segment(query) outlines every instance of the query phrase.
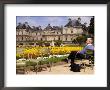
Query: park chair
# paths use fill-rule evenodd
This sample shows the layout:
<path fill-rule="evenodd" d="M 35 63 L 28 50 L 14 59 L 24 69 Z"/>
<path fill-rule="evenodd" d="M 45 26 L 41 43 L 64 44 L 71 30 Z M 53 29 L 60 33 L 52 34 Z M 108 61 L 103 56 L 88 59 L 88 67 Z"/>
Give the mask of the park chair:
<path fill-rule="evenodd" d="M 80 60 L 79 65 L 80 63 L 81 68 L 85 69 L 84 70 L 85 73 L 86 65 L 87 65 L 91 67 L 93 71 L 94 61 L 94 51 L 89 49 L 87 49 L 85 54 L 84 55 L 84 59 Z"/>
<path fill-rule="evenodd" d="M 83 67 L 84 71 L 85 73 L 86 65 L 89 65 L 93 70 L 94 62 L 94 51 L 89 49 L 87 49 L 85 54 L 84 55 L 84 59 L 79 60 L 79 58 L 75 57 L 75 63 L 80 65 L 82 69 Z"/>
<path fill-rule="evenodd" d="M 85 58 L 89 60 L 89 65 L 93 70 L 94 62 L 94 50 L 87 49 L 85 54 Z"/>

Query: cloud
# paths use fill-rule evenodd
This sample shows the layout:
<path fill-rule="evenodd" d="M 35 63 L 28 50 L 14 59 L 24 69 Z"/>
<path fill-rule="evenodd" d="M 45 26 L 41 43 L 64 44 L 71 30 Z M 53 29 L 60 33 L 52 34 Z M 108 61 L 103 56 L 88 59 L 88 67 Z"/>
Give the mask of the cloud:
<path fill-rule="evenodd" d="M 88 27 L 90 23 L 90 18 L 91 20 L 92 16 L 70 16 L 67 18 L 71 18 L 72 20 L 77 19 L 80 17 L 81 18 L 81 22 L 83 25 L 86 21 Z"/>
<path fill-rule="evenodd" d="M 16 18 L 19 18 L 17 19 L 17 23 L 22 22 L 20 23 L 29 22 L 27 23 L 31 26 L 36 26 L 37 24 L 37 23 L 32 17 L 28 16 L 21 16 Z"/>
<path fill-rule="evenodd" d="M 46 20 L 53 26 L 58 26 L 61 25 L 59 26 L 64 25 L 65 21 L 65 17 L 63 16 L 50 16 L 52 17 L 47 17 Z"/>
<path fill-rule="evenodd" d="M 28 22 L 30 26 L 39 26 L 39 25 L 43 27 L 44 29 L 49 23 L 53 26 L 59 26 L 63 25 L 63 27 L 66 23 L 67 24 L 69 18 L 73 19 L 77 19 L 79 17 L 77 16 L 17 16 L 17 23 L 22 22 L 20 23 Z M 88 26 L 90 22 L 91 16 L 80 16 L 81 18 L 81 22 L 83 25 L 86 21 L 87 25 Z"/>

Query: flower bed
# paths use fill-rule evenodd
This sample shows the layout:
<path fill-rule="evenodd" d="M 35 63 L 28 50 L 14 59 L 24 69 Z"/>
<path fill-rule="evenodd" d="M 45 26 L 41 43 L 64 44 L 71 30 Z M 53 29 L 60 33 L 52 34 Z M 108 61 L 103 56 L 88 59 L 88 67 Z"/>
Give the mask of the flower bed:
<path fill-rule="evenodd" d="M 83 47 L 78 47 L 80 46 L 72 47 L 66 46 L 64 47 L 35 47 L 31 48 L 25 47 L 22 52 L 23 53 L 17 53 L 16 56 L 17 59 L 23 58 L 30 59 L 28 58 L 35 59 L 38 57 L 42 57 L 40 56 L 45 57 L 49 57 L 49 55 L 63 55 L 68 54 L 72 51 L 79 51 L 83 49 Z"/>

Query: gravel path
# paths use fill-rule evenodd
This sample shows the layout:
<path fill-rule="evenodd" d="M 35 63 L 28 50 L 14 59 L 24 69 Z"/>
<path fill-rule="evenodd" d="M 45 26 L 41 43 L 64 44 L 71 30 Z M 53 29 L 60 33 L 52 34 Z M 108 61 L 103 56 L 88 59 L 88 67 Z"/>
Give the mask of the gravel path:
<path fill-rule="evenodd" d="M 84 73 L 84 69 L 81 69 L 80 72 L 76 72 L 70 71 L 70 67 L 68 66 L 71 64 L 64 64 L 66 65 L 61 65 L 52 67 L 50 72 L 50 68 L 47 68 L 49 69 L 36 73 L 39 74 L 94 74 L 94 68 L 93 71 L 90 67 L 86 67 L 85 71 Z M 34 72 L 30 72 L 27 74 L 37 74 Z"/>

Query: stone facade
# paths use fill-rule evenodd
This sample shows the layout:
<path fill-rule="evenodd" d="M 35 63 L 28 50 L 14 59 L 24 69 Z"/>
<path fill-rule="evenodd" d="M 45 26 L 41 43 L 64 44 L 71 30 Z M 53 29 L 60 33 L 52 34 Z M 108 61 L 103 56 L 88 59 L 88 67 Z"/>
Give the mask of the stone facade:
<path fill-rule="evenodd" d="M 65 27 L 61 30 L 44 30 L 34 31 L 28 30 L 27 32 L 27 29 L 17 29 L 16 32 L 16 38 L 17 44 L 22 44 L 20 43 L 24 44 L 33 43 L 31 42 L 36 43 L 38 41 L 51 41 L 49 42 L 53 41 L 60 40 L 64 42 L 64 43 L 69 42 L 67 43 L 71 43 L 73 39 L 74 40 L 79 34 L 80 36 L 83 32 L 83 31 L 82 27 Z"/>
<path fill-rule="evenodd" d="M 42 29 L 41 26 L 35 27 L 35 25 L 32 29 L 29 25 L 26 24 L 28 23 L 23 24 L 19 23 L 19 24 L 16 28 L 16 37 L 17 45 L 22 44 L 20 45 L 30 44 L 30 43 L 34 45 L 39 41 L 44 41 L 48 42 L 57 41 L 59 40 L 64 42 L 62 43 L 72 43 L 73 40 L 78 36 L 84 33 L 85 33 L 85 31 L 84 27 L 86 27 L 85 25 L 80 23 L 81 19 L 79 17 L 78 20 L 73 20 L 69 19 L 69 22 L 63 27 L 64 26 L 59 27 L 61 26 L 54 26 L 52 27 L 49 23 L 46 28 Z"/>

